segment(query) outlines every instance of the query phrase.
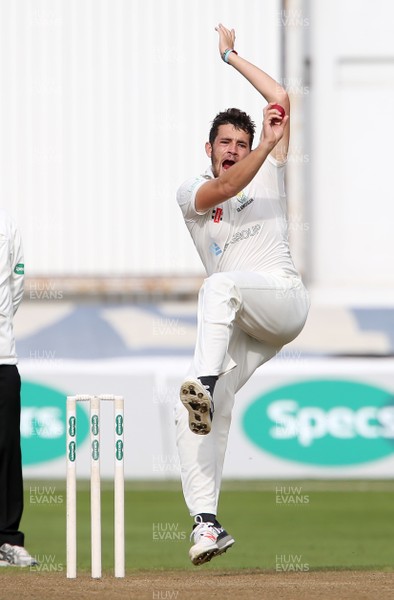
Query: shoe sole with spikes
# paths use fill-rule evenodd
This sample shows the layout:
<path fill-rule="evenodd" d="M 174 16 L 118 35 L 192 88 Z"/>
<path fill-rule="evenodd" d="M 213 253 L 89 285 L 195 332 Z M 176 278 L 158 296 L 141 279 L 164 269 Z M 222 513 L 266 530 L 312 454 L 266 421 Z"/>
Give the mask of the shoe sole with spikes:
<path fill-rule="evenodd" d="M 212 559 L 226 552 L 230 548 L 231 548 L 235 541 L 228 533 L 223 531 L 224 535 L 220 540 L 220 535 L 218 538 L 214 547 L 208 549 L 204 549 L 201 553 L 197 554 L 193 554 L 193 547 L 189 553 L 192 563 L 197 566 L 204 564 L 208 562 Z"/>
<path fill-rule="evenodd" d="M 201 383 L 195 380 L 186 380 L 182 385 L 180 389 L 180 400 L 189 412 L 189 427 L 192 432 L 198 435 L 207 435 L 211 430 L 213 413 L 214 411 L 213 402 L 208 391 L 206 389 Z"/>

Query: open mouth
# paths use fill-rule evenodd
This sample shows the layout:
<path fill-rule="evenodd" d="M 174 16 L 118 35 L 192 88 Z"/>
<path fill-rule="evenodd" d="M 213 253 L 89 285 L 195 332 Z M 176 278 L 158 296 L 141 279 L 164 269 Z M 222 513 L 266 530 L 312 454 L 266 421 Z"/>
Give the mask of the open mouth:
<path fill-rule="evenodd" d="M 233 166 L 235 163 L 235 161 L 228 159 L 224 161 L 223 160 L 222 166 L 224 170 L 226 170 Z"/>

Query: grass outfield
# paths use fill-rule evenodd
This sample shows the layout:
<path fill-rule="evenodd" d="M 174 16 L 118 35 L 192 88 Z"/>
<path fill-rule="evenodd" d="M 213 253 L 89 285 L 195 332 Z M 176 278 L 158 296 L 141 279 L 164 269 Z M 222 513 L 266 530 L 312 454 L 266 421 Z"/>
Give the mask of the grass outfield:
<path fill-rule="evenodd" d="M 222 492 L 219 519 L 237 541 L 234 547 L 221 557 L 202 567 L 209 570 L 224 569 L 260 569 L 270 571 L 309 571 L 323 569 L 368 569 L 394 571 L 394 482 L 383 481 L 361 482 L 257 482 L 225 482 Z M 126 482 L 126 571 L 144 570 L 197 569 L 189 563 L 188 554 L 191 520 L 187 513 L 178 483 L 149 483 Z M 25 508 L 22 527 L 26 535 L 26 548 L 39 559 L 41 571 L 65 571 L 65 486 L 63 482 L 25 481 Z M 78 501 L 78 564 L 81 571 L 90 571 L 90 519 L 88 482 L 80 482 Z M 112 484 L 102 482 L 102 501 L 103 571 L 111 571 L 113 562 L 113 505 Z"/>

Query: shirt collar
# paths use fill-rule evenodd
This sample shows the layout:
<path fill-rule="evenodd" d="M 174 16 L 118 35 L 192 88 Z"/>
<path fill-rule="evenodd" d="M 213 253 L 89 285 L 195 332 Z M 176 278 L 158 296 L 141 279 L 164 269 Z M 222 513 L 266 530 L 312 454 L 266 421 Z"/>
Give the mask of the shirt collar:
<path fill-rule="evenodd" d="M 215 177 L 213 173 L 212 168 L 210 165 L 205 171 L 204 176 L 210 179 L 214 179 Z"/>

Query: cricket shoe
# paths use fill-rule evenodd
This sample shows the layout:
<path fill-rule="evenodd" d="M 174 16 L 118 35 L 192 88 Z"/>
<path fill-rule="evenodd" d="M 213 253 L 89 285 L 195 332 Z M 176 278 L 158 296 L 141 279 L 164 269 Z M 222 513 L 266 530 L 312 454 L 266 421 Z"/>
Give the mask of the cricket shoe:
<path fill-rule="evenodd" d="M 189 556 L 193 564 L 197 566 L 208 562 L 213 558 L 225 552 L 234 544 L 235 540 L 221 527 L 216 527 L 213 523 L 207 522 L 197 522 L 197 524 L 192 532 L 190 537 L 191 541 L 194 541 L 194 545 L 189 549 Z"/>
<path fill-rule="evenodd" d="M 25 548 L 20 546 L 4 543 L 0 548 L 0 566 L 14 566 L 21 567 L 34 566 L 39 564 L 28 552 Z"/>
<path fill-rule="evenodd" d="M 206 387 L 198 380 L 186 380 L 182 385 L 180 391 L 180 400 L 189 412 L 189 427 L 192 432 L 198 435 L 206 435 L 211 431 L 212 421 L 214 410 L 214 406 L 212 398 Z"/>

